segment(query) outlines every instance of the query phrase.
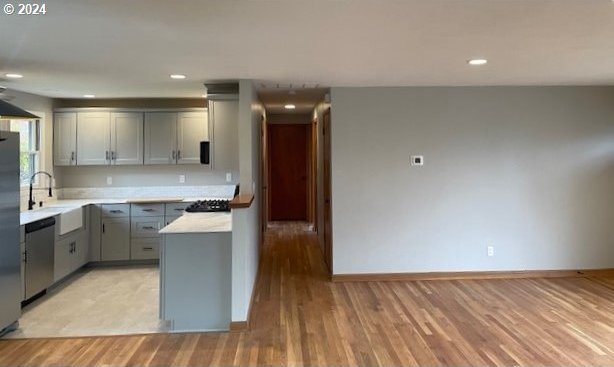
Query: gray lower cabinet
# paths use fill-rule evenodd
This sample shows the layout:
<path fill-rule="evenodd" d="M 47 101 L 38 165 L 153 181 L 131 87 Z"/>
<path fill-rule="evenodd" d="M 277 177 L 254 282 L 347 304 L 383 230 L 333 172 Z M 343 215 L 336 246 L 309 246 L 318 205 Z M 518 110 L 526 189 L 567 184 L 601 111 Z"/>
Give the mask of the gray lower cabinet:
<path fill-rule="evenodd" d="M 21 262 L 21 301 L 23 301 L 26 299 L 25 284 L 25 269 L 26 265 L 25 261 L 26 257 L 25 250 L 25 242 L 21 242 L 20 244 Z"/>
<path fill-rule="evenodd" d="M 107 261 L 130 260 L 130 217 L 102 217 L 101 234 L 101 261 Z"/>
<path fill-rule="evenodd" d="M 131 259 L 136 260 L 144 260 L 159 259 L 160 236 L 158 232 L 165 226 L 165 204 L 131 204 Z"/>
<path fill-rule="evenodd" d="M 131 241 L 131 259 L 136 260 L 144 260 L 159 259 L 160 237 L 156 238 L 133 238 Z"/>
<path fill-rule="evenodd" d="M 88 231 L 82 229 L 69 234 L 68 234 L 55 242 L 54 257 L 54 282 L 58 281 L 80 268 L 88 262 L 89 254 L 89 235 Z"/>

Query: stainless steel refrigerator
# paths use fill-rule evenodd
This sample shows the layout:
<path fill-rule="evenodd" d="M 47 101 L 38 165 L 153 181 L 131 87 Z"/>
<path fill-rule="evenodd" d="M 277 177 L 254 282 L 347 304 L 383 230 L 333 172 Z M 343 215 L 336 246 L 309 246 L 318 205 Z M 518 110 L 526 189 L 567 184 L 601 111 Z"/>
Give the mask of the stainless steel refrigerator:
<path fill-rule="evenodd" d="M 21 294 L 20 285 L 21 281 L 20 236 L 20 198 L 19 169 L 19 134 L 0 130 L 0 335 L 17 327 L 17 322 L 21 314 L 20 299 Z"/>

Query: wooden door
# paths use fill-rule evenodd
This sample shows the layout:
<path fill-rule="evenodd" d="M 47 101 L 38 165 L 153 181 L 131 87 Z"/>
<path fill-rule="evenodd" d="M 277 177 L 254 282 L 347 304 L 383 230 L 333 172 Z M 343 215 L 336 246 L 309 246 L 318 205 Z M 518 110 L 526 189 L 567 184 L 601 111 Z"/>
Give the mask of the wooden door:
<path fill-rule="evenodd" d="M 77 147 L 78 151 L 77 158 L 77 165 L 106 165 L 110 164 L 110 112 L 79 112 L 77 115 Z"/>
<path fill-rule="evenodd" d="M 111 164 L 116 165 L 143 165 L 143 113 L 137 112 L 127 112 L 125 113 L 111 113 Z"/>
<path fill-rule="evenodd" d="M 308 140 L 310 125 L 304 124 L 272 124 L 267 127 L 268 133 L 268 155 L 269 177 L 268 184 L 270 199 L 269 217 L 271 221 L 308 221 L 308 162 L 309 158 L 308 153 L 309 149 Z"/>
<path fill-rule="evenodd" d="M 332 274 L 333 270 L 332 253 L 332 221 L 331 202 L 332 198 L 331 179 L 331 145 L 330 122 L 330 108 L 323 115 L 323 181 L 324 207 L 324 257 L 330 272 Z"/>
<path fill-rule="evenodd" d="M 177 120 L 178 114 L 175 112 L 149 112 L 145 114 L 145 137 L 144 141 L 145 147 L 144 163 L 147 165 L 166 164 L 176 164 L 177 130 Z"/>
<path fill-rule="evenodd" d="M 53 130 L 53 143 L 54 165 L 59 166 L 68 166 L 76 164 L 77 118 L 77 114 L 74 112 L 69 112 L 65 113 L 54 113 Z"/>
<path fill-rule="evenodd" d="M 209 141 L 209 133 L 208 116 L 207 112 L 182 112 L 178 114 L 177 131 L 177 164 L 200 164 L 200 141 Z"/>

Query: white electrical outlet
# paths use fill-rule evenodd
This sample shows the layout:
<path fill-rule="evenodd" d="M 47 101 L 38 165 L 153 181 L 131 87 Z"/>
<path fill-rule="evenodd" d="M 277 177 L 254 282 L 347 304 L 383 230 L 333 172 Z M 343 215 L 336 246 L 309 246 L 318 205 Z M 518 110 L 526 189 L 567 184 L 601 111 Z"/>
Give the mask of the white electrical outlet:
<path fill-rule="evenodd" d="M 113 178 L 111 176 L 107 176 L 106 181 L 107 185 L 112 185 L 113 183 Z"/>
<path fill-rule="evenodd" d="M 226 182 L 232 182 L 232 173 L 228 172 L 227 174 L 226 172 Z"/>
<path fill-rule="evenodd" d="M 185 183 L 186 177 L 185 175 L 179 175 L 179 183 Z"/>
<path fill-rule="evenodd" d="M 410 164 L 413 166 L 423 166 L 424 164 L 424 157 L 421 155 L 412 155 L 410 158 Z"/>
<path fill-rule="evenodd" d="M 488 246 L 487 249 L 487 253 L 489 257 L 493 257 L 494 255 L 494 247 L 492 246 Z"/>

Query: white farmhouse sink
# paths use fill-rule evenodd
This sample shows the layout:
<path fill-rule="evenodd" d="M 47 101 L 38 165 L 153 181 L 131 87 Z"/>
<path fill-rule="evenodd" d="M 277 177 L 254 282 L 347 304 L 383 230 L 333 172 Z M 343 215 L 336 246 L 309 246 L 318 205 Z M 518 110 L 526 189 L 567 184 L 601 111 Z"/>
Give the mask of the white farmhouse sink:
<path fill-rule="evenodd" d="M 76 207 L 74 208 L 67 208 L 63 209 L 60 215 L 59 224 L 59 235 L 63 235 L 78 229 L 83 226 L 83 207 Z"/>

